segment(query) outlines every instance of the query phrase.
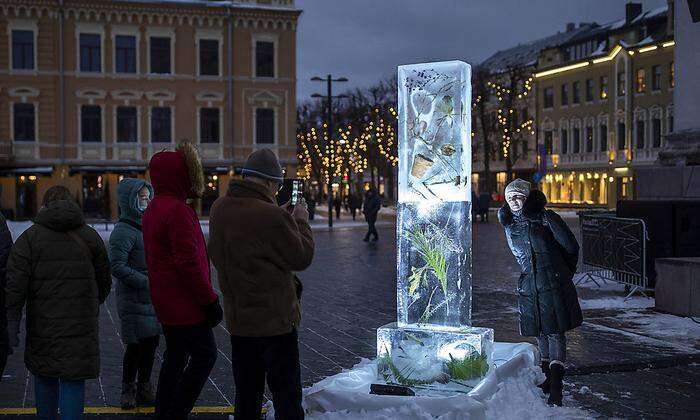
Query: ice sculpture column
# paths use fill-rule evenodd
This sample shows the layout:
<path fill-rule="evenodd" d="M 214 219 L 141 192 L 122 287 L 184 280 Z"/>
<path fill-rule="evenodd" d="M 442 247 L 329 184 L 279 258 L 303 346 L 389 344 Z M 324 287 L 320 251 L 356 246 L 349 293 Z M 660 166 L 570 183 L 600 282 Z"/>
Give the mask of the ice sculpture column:
<path fill-rule="evenodd" d="M 398 70 L 399 114 L 399 186 L 397 228 L 397 302 L 398 322 L 385 325 L 377 330 L 379 373 L 387 382 L 411 386 L 427 385 L 431 388 L 460 389 L 485 375 L 491 362 L 493 329 L 471 327 L 472 280 L 471 269 L 471 68 L 464 61 L 445 62 L 400 66 Z"/>

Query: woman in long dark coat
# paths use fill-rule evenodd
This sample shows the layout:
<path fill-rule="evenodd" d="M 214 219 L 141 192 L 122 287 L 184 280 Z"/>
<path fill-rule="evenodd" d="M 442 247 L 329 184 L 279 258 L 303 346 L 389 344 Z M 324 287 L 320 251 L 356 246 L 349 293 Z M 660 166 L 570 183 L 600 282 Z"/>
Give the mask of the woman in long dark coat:
<path fill-rule="evenodd" d="M 521 336 L 536 336 L 542 359 L 542 367 L 547 379 L 540 387 L 549 395 L 549 404 L 561 405 L 564 364 L 566 357 L 566 332 L 581 325 L 582 315 L 573 279 L 578 260 L 579 246 L 573 234 L 558 214 L 545 208 L 547 201 L 543 193 L 537 190 L 531 190 L 529 182 L 517 178 L 505 188 L 506 203 L 498 212 L 499 220 L 504 227 L 508 243 L 521 268 L 521 274 L 518 285 L 518 296 Z"/>

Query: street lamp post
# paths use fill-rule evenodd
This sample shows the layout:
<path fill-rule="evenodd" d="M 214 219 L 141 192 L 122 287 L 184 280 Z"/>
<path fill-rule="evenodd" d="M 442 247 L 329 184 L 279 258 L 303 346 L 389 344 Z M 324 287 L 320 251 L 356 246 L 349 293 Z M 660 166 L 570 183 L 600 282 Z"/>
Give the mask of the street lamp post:
<path fill-rule="evenodd" d="M 327 93 L 325 97 L 327 101 L 327 115 L 328 137 L 329 161 L 327 186 L 328 196 L 328 225 L 331 229 L 333 225 L 332 208 L 332 188 L 334 169 L 334 151 L 333 134 L 332 101 L 333 98 L 344 98 L 348 95 L 342 95 L 332 96 L 332 82 L 346 82 L 349 80 L 343 76 L 334 80 L 329 73 L 325 78 L 317 77 L 311 78 L 311 81 L 323 82 L 327 82 Z M 312 98 L 324 98 L 324 96 L 319 94 L 312 94 Z"/>

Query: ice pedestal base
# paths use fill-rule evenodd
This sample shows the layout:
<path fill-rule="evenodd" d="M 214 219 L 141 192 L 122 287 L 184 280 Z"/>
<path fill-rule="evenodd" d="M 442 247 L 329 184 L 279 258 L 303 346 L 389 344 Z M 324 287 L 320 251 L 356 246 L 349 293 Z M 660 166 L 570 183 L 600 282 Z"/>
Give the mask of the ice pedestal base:
<path fill-rule="evenodd" d="M 389 383 L 415 387 L 428 387 L 438 390 L 467 392 L 485 376 L 492 363 L 493 343 L 494 338 L 493 329 L 478 327 L 465 327 L 460 329 L 423 326 L 419 327 L 401 327 L 395 322 L 380 327 L 377 331 L 378 376 Z"/>

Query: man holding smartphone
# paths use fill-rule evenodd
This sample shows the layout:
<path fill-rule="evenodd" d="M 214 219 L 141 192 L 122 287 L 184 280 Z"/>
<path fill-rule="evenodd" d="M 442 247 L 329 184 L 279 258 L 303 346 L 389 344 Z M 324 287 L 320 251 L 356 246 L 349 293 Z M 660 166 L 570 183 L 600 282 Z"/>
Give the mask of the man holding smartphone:
<path fill-rule="evenodd" d="M 288 202 L 278 206 L 274 198 L 283 182 L 283 175 L 278 159 L 270 149 L 261 149 L 250 155 L 241 171 L 243 179 L 231 179 L 226 195 L 217 199 L 211 208 L 209 251 L 211 260 L 217 270 L 224 301 L 225 317 L 231 337 L 232 349 L 232 365 L 236 391 L 235 419 L 259 419 L 266 377 L 278 418 L 301 419 L 303 415 L 297 330 L 301 318 L 300 299 L 300 286 L 294 273 L 305 269 L 312 263 L 314 244 L 305 202 L 301 199 L 294 207 Z"/>

